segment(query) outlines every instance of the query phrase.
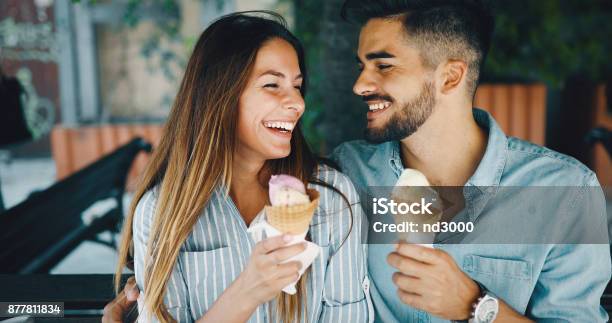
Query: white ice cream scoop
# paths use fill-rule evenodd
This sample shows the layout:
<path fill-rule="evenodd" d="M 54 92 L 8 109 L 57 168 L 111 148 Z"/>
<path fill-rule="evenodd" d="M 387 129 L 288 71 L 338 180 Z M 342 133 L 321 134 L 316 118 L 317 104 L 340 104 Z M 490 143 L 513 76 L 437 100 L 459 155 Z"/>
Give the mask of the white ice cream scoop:
<path fill-rule="evenodd" d="M 431 186 L 425 175 L 416 169 L 407 168 L 404 169 L 396 183 L 395 186 Z"/>

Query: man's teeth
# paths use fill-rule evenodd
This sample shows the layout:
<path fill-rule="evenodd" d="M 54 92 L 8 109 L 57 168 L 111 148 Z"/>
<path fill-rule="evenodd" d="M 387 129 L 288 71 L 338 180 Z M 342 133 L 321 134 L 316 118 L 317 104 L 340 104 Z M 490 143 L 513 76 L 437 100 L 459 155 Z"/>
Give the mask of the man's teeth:
<path fill-rule="evenodd" d="M 369 105 L 369 109 L 370 111 L 374 111 L 386 108 L 387 108 L 392 104 L 389 102 L 380 102 L 382 103 L 378 103 Z"/>
<path fill-rule="evenodd" d="M 280 122 L 277 121 L 273 122 L 264 122 L 264 126 L 268 127 L 269 128 L 275 128 L 284 130 L 288 131 L 292 131 L 295 125 L 291 122 Z"/>

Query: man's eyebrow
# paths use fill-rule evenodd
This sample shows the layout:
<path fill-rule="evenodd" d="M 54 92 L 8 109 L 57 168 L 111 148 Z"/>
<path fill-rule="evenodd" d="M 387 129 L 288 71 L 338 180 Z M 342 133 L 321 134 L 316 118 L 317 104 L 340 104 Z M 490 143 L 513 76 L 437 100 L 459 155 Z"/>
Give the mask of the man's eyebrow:
<path fill-rule="evenodd" d="M 367 53 L 365 56 L 366 59 L 369 60 L 384 58 L 395 58 L 395 55 L 392 54 L 385 51 L 379 51 L 375 52 Z"/>
<path fill-rule="evenodd" d="M 272 70 L 268 70 L 260 74 L 260 77 L 266 75 L 271 75 L 282 78 L 285 78 L 285 76 L 283 73 L 276 71 Z M 300 74 L 295 77 L 295 80 L 302 79 L 304 75 Z"/>

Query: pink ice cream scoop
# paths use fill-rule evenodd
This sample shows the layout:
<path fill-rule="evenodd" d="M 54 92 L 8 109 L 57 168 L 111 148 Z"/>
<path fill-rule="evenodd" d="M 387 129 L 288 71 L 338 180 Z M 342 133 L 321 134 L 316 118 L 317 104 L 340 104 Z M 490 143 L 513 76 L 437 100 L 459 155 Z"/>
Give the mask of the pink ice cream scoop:
<path fill-rule="evenodd" d="M 272 206 L 285 205 L 293 205 L 305 203 L 309 203 L 310 200 L 306 194 L 305 186 L 298 178 L 288 175 L 280 174 L 282 175 L 272 175 L 269 184 L 269 195 Z"/>

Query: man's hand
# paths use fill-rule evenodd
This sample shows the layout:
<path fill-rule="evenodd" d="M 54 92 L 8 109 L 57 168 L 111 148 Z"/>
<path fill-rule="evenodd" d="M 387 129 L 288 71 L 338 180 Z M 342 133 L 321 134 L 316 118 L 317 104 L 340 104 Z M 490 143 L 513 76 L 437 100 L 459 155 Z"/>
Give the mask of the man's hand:
<path fill-rule="evenodd" d="M 387 258 L 388 263 L 400 271 L 393 274 L 393 282 L 398 288 L 398 296 L 402 302 L 411 306 L 447 320 L 467 320 L 470 316 L 472 309 L 472 305 L 478 298 L 480 293 L 479 286 L 457 266 L 453 258 L 444 251 L 417 245 L 400 242 L 397 246 L 396 251 L 389 254 Z"/>
<path fill-rule="evenodd" d="M 125 315 L 130 309 L 133 306 L 139 295 L 139 290 L 136 284 L 134 276 L 133 276 L 128 279 L 123 290 L 114 300 L 107 304 L 104 308 L 104 313 L 102 319 L 102 323 L 122 323 Z"/>

